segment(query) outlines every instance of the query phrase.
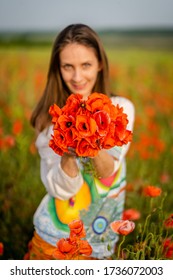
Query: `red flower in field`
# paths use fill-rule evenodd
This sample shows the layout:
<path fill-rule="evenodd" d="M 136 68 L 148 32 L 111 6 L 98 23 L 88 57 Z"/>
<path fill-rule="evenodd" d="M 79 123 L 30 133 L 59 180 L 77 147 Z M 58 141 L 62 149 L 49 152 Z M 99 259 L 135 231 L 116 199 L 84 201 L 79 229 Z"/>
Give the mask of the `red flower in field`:
<path fill-rule="evenodd" d="M 90 256 L 92 253 L 92 248 L 88 242 L 89 241 L 84 240 L 80 240 L 78 244 L 79 248 L 79 253 L 83 255 Z"/>
<path fill-rule="evenodd" d="M 165 143 L 156 135 L 149 135 L 141 133 L 140 137 L 139 142 L 140 143 L 136 144 L 136 150 L 140 151 L 139 152 L 139 153 L 143 159 L 154 158 L 158 158 L 160 153 L 164 151 L 165 147 Z M 150 129 L 148 129 L 148 131 L 153 131 Z"/>
<path fill-rule="evenodd" d="M 140 212 L 135 209 L 131 209 L 133 208 L 125 210 L 124 209 L 123 216 L 123 220 L 138 220 L 139 219 L 141 215 Z"/>
<path fill-rule="evenodd" d="M 161 195 L 162 191 L 162 189 L 158 187 L 152 186 L 148 186 L 144 188 L 144 194 L 145 196 L 156 197 Z"/>
<path fill-rule="evenodd" d="M 70 238 L 71 240 L 74 239 L 82 238 L 86 236 L 86 235 L 83 223 L 81 220 L 74 220 L 68 224 L 70 231 Z"/>
<path fill-rule="evenodd" d="M 14 135 L 17 135 L 21 133 L 23 129 L 23 124 L 21 120 L 16 120 L 13 125 L 12 130 Z"/>
<path fill-rule="evenodd" d="M 29 149 L 30 153 L 34 155 L 35 154 L 37 153 L 37 148 L 36 150 L 35 142 L 32 142 L 30 145 Z"/>
<path fill-rule="evenodd" d="M 57 259 L 72 259 L 73 255 L 77 252 L 77 244 L 74 242 L 70 242 L 72 241 L 68 238 L 65 239 L 63 238 L 61 239 L 57 242 L 57 247 L 53 254 L 53 257 Z"/>
<path fill-rule="evenodd" d="M 4 252 L 4 246 L 2 242 L 0 242 L 0 256 L 2 256 Z"/>
<path fill-rule="evenodd" d="M 161 174 L 160 179 L 161 183 L 165 184 L 163 183 L 169 183 L 170 181 L 170 177 L 169 173 L 164 172 L 164 173 Z"/>
<path fill-rule="evenodd" d="M 82 240 L 80 239 L 86 236 L 86 235 L 83 223 L 81 220 L 74 220 L 68 224 L 70 231 L 70 233 L 69 238 L 63 239 L 65 238 L 60 239 L 57 243 L 57 247 L 55 251 L 53 253 L 53 257 L 56 259 L 67 259 L 65 260 L 75 259 L 79 256 L 83 255 L 87 256 L 91 255 L 92 251 L 92 247 L 90 245 L 87 240 Z"/>
<path fill-rule="evenodd" d="M 35 81 L 36 92 L 41 89 L 42 91 L 42 87 L 44 83 L 45 79 L 44 73 L 40 72 L 42 71 L 37 71 L 35 74 L 35 79 L 34 83 Z M 25 75 L 24 77 L 27 76 L 25 72 L 24 76 Z M 22 75 L 23 77 L 23 74 Z"/>
<path fill-rule="evenodd" d="M 10 148 L 15 146 L 15 139 L 12 135 L 8 135 L 6 137 L 5 135 L 4 141 L 5 143 L 5 147 Z"/>
<path fill-rule="evenodd" d="M 115 221 L 110 224 L 110 226 L 113 232 L 124 235 L 127 235 L 133 231 L 135 227 L 135 223 L 133 221 L 125 220 L 117 220 L 119 221 Z"/>
<path fill-rule="evenodd" d="M 68 150 L 68 147 L 74 147 L 77 156 L 93 157 L 96 156 L 101 149 L 109 149 L 116 145 L 121 146 L 128 143 L 132 140 L 132 132 L 126 129 L 127 123 L 128 125 L 127 115 L 123 113 L 123 108 L 113 105 L 111 100 L 105 95 L 100 93 L 92 93 L 87 100 L 83 100 L 81 94 L 71 94 L 68 98 L 65 106 L 61 109 L 55 104 L 50 107 L 49 112 L 52 117 L 53 129 L 53 134 L 49 145 L 57 154 L 61 155 Z"/>
<path fill-rule="evenodd" d="M 173 214 L 172 214 L 164 221 L 164 225 L 168 228 L 173 228 Z"/>
<path fill-rule="evenodd" d="M 10 148 L 14 147 L 16 142 L 15 143 L 15 139 L 14 136 L 10 135 L 6 135 L 5 137 L 0 139 L 0 149 L 3 150 L 8 150 Z"/>
<path fill-rule="evenodd" d="M 164 240 L 163 245 L 163 253 L 166 258 L 171 259 L 173 258 L 173 241 L 172 243 L 170 238 L 166 238 L 168 239 Z"/>
<path fill-rule="evenodd" d="M 3 134 L 3 129 L 0 125 L 0 136 L 4 135 Z"/>

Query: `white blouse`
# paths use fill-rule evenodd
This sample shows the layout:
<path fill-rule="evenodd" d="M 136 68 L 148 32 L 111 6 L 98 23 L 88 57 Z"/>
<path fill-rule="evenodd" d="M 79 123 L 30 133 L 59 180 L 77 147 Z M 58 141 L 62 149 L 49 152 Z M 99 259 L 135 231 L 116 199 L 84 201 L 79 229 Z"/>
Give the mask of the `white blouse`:
<path fill-rule="evenodd" d="M 47 191 L 50 196 L 63 200 L 67 200 L 78 192 L 83 182 L 83 178 L 80 169 L 80 165 L 77 159 L 77 163 L 79 167 L 79 172 L 77 176 L 73 178 L 69 176 L 62 170 L 60 162 L 61 162 L 61 157 L 52 150 L 49 146 L 49 141 L 53 132 L 53 125 L 43 130 L 38 136 L 36 140 L 36 146 L 38 150 L 41 160 L 40 165 L 41 179 L 46 188 Z M 135 112 L 133 103 L 129 100 L 127 98 L 121 97 L 116 96 L 111 98 L 113 104 L 115 105 L 119 104 L 119 106 L 124 108 L 124 113 L 126 113 L 128 117 L 129 122 L 127 126 L 127 129 L 132 131 L 133 129 Z M 120 147 L 116 146 L 106 151 L 114 157 L 114 172 L 117 171 L 120 165 L 124 159 L 127 152 L 129 148 L 130 143 L 127 144 Z"/>

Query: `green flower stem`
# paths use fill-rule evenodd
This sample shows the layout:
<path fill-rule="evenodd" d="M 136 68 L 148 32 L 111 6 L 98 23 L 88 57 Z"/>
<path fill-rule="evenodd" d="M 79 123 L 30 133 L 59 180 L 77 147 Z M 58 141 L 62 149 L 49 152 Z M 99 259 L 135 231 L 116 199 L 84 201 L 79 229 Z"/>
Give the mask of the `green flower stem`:
<path fill-rule="evenodd" d="M 152 212 L 153 206 L 153 197 L 151 197 L 150 202 L 150 209 Z"/>
<path fill-rule="evenodd" d="M 122 240 L 120 244 L 119 243 L 118 251 L 117 258 L 120 259 L 120 253 L 121 247 L 125 240 L 125 237 L 127 236 L 124 235 Z"/>
<path fill-rule="evenodd" d="M 143 241 L 144 235 L 144 234 L 146 231 L 148 224 L 149 219 L 151 216 L 151 214 L 149 214 L 146 218 L 143 231 L 141 241 Z"/>

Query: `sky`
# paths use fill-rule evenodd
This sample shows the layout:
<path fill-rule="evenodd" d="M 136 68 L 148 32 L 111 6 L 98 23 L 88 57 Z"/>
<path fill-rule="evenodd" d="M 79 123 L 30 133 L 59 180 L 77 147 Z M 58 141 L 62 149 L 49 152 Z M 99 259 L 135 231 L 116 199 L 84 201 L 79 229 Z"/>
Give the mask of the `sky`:
<path fill-rule="evenodd" d="M 82 23 L 90 25 L 93 28 L 99 29 L 116 28 L 164 27 L 173 27 L 173 0 L 84 0 L 86 1 L 80 0 L 0 0 L 0 31 L 35 31 L 39 30 L 43 31 L 58 30 L 72 23 Z"/>

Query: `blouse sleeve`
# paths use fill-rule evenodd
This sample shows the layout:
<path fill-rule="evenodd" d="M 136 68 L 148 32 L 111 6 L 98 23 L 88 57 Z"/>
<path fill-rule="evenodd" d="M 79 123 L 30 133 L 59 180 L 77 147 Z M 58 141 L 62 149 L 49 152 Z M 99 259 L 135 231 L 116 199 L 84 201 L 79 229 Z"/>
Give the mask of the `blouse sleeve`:
<path fill-rule="evenodd" d="M 135 111 L 133 103 L 128 99 L 123 97 L 112 97 L 112 103 L 116 106 L 118 103 L 120 107 L 123 107 L 123 112 L 127 114 L 128 122 L 129 120 L 127 127 L 128 130 L 133 131 L 135 115 Z M 128 151 L 130 146 L 130 142 L 127 144 L 122 145 L 124 146 L 116 146 L 107 151 L 109 152 L 108 153 L 113 156 L 114 160 L 114 172 L 116 172 L 119 168 L 121 163 Z"/>
<path fill-rule="evenodd" d="M 51 137 L 52 130 L 52 126 L 47 129 L 46 129 L 38 135 L 36 142 L 36 146 L 38 150 L 41 159 L 40 164 L 40 171 L 41 179 L 48 193 L 52 196 L 58 198 L 62 200 L 66 200 L 76 194 L 82 185 L 83 183 L 83 177 L 79 170 L 79 172 L 77 176 L 73 178 L 70 177 L 62 170 L 60 162 L 61 161 L 61 157 L 54 152 L 49 146 L 49 141 Z"/>

